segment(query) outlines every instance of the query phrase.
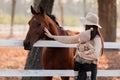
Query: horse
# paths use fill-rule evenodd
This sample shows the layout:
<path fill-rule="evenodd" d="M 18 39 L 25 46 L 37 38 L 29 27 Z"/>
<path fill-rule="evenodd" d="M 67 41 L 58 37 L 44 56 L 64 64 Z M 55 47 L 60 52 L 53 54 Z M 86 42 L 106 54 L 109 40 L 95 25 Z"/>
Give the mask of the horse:
<path fill-rule="evenodd" d="M 39 8 L 39 12 L 35 11 L 33 7 L 31 5 L 31 12 L 33 15 L 29 22 L 28 21 L 29 27 L 29 29 L 27 33 L 26 37 L 24 41 L 24 49 L 27 50 L 31 50 L 33 46 L 34 43 L 39 40 L 54 40 L 48 37 L 43 33 L 45 33 L 44 28 L 46 28 L 52 33 L 50 34 L 57 35 L 65 35 L 69 36 L 68 32 L 59 26 L 59 25 L 55 19 L 54 16 L 47 15 L 44 11 L 42 7 Z M 51 47 L 53 48 L 47 47 L 43 47 L 42 50 L 42 62 L 43 68 L 46 70 L 54 69 L 52 70 L 60 69 L 62 70 L 67 69 L 65 70 L 73 69 L 74 61 L 73 56 L 74 58 L 74 49 L 72 48 L 59 48 Z M 45 77 L 44 80 L 52 80 L 52 77 Z M 61 77 L 62 80 L 69 80 L 69 77 Z M 69 32 L 70 34 L 70 31 Z"/>

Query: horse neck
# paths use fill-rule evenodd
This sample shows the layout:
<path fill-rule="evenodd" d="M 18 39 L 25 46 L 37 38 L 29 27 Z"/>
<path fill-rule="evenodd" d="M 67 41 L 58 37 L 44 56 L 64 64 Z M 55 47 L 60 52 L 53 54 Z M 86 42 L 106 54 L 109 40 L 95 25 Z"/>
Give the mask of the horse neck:
<path fill-rule="evenodd" d="M 56 35 L 60 35 L 61 34 L 60 30 L 56 24 L 47 16 L 46 15 L 47 19 L 48 21 L 49 19 L 49 23 L 50 29 L 48 30 L 52 33 L 50 34 Z"/>

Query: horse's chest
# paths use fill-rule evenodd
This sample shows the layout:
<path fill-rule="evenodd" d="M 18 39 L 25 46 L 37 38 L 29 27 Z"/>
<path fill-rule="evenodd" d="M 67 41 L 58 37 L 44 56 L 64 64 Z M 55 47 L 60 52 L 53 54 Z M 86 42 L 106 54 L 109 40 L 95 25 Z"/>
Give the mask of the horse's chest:
<path fill-rule="evenodd" d="M 69 55 L 70 54 L 70 50 L 69 49 L 57 48 L 45 48 L 44 47 L 43 52 L 44 57 L 64 57 Z"/>

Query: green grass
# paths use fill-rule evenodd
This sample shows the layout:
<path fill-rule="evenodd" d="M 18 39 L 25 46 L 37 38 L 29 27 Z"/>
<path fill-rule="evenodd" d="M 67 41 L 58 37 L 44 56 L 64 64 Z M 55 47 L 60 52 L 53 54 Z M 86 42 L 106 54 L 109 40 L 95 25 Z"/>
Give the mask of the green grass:
<path fill-rule="evenodd" d="M 64 17 L 64 21 L 65 25 L 72 26 L 77 26 L 81 25 L 80 20 L 81 19 L 77 16 L 73 15 L 71 16 L 66 16 Z"/>
<path fill-rule="evenodd" d="M 79 17 L 78 17 L 74 15 L 75 16 L 68 15 L 64 17 L 64 21 L 65 25 L 72 26 L 76 26 L 80 25 Z M 23 14 L 17 14 L 16 16 L 15 14 L 14 20 L 14 24 L 28 24 L 29 19 L 30 21 L 31 16 L 26 16 Z M 1 14 L 0 17 L 0 24 L 10 24 L 11 20 L 11 15 L 9 15 L 5 13 L 0 13 Z"/>
<path fill-rule="evenodd" d="M 0 24 L 10 24 L 11 18 L 9 17 L 11 16 L 5 13 L 0 12 Z"/>
<path fill-rule="evenodd" d="M 19 15 L 15 15 L 14 20 L 14 24 L 28 24 L 28 20 L 29 21 L 31 17 L 30 16 L 26 16 L 22 14 L 17 14 Z M 4 13 L 0 12 L 0 24 L 10 24 L 11 22 L 11 15 Z"/>
<path fill-rule="evenodd" d="M 64 18 L 64 25 L 69 26 L 79 26 L 83 24 L 80 22 L 80 17 L 79 17 L 75 15 L 65 15 Z M 14 20 L 14 24 L 26 24 L 24 25 L 28 24 L 29 19 L 30 21 L 31 16 L 30 15 L 28 16 L 29 15 L 25 16 L 24 14 L 17 14 L 16 16 L 15 14 Z M 1 12 L 0 13 L 0 24 L 10 24 L 11 22 L 11 15 Z M 120 20 L 118 19 L 117 23 L 117 27 L 120 27 Z"/>
<path fill-rule="evenodd" d="M 16 15 L 14 21 L 15 24 L 28 24 L 29 19 L 30 21 L 30 16 L 26 16 L 21 14 L 20 15 Z"/>

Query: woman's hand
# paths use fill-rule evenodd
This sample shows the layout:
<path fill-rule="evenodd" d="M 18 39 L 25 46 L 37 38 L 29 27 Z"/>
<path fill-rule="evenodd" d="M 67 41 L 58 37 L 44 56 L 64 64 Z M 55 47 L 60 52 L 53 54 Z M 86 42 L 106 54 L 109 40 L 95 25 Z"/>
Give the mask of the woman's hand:
<path fill-rule="evenodd" d="M 93 31 L 93 28 L 90 28 L 91 31 Z"/>
<path fill-rule="evenodd" d="M 50 38 L 54 38 L 54 36 L 49 32 L 47 28 L 44 28 L 45 34 L 46 35 Z"/>

